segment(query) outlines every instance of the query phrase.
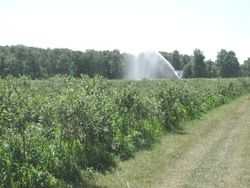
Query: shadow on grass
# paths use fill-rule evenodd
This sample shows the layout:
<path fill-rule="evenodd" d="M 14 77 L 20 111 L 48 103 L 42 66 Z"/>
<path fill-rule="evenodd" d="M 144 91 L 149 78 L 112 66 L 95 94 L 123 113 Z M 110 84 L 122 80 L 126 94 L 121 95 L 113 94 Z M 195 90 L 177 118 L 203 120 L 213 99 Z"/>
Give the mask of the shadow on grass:
<path fill-rule="evenodd" d="M 187 131 L 186 133 L 185 124 L 184 126 L 183 122 L 182 122 L 178 124 L 173 130 L 169 131 L 169 135 L 170 134 L 185 135 L 189 133 Z"/>
<path fill-rule="evenodd" d="M 106 186 L 101 186 L 92 184 L 88 184 L 81 187 L 82 188 L 109 188 Z M 80 188 L 80 187 L 79 186 L 79 188 Z"/>
<path fill-rule="evenodd" d="M 170 134 L 184 135 L 189 134 L 183 129 L 178 129 L 170 132 L 172 133 Z"/>
<path fill-rule="evenodd" d="M 149 151 L 153 150 L 156 144 L 160 144 L 161 142 L 160 138 L 165 135 L 186 135 L 189 133 L 181 126 L 174 129 L 175 130 L 168 131 L 164 131 L 163 135 L 155 139 L 150 140 L 143 144 L 140 144 L 140 145 L 135 151 L 123 158 L 124 157 L 118 159 L 121 161 L 126 161 L 134 158 L 136 153 L 144 150 Z M 82 187 L 91 188 L 109 188 L 106 186 L 96 185 L 95 182 L 95 180 L 92 181 Z M 111 168 L 105 169 L 104 171 L 100 172 L 105 175 L 106 173 L 110 173 L 114 172 L 117 168 L 117 163 L 114 163 L 116 164 L 110 167 Z"/>

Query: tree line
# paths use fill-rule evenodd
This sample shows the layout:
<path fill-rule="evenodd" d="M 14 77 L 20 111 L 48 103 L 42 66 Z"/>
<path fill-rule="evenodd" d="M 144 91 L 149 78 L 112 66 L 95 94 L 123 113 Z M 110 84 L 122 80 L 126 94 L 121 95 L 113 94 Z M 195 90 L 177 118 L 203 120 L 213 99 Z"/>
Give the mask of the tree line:
<path fill-rule="evenodd" d="M 44 49 L 31 47 L 27 47 L 22 45 L 16 46 L 10 46 L 0 47 L 0 76 L 5 78 L 8 74 L 16 77 L 25 75 L 31 77 L 32 79 L 39 78 L 45 78 L 50 77 L 57 74 L 68 75 L 77 77 L 83 74 L 88 75 L 92 77 L 97 74 L 105 77 L 109 79 L 117 79 L 122 78 L 124 68 L 121 59 L 121 54 L 118 50 L 108 51 L 103 51 L 87 50 L 84 52 L 78 51 L 74 51 L 67 49 Z"/>
<path fill-rule="evenodd" d="M 183 70 L 183 77 L 188 78 L 200 78 L 202 77 L 207 78 L 224 77 L 222 78 L 237 77 L 245 77 L 250 76 L 250 58 L 246 59 L 243 64 L 240 64 L 236 55 L 234 51 L 228 51 L 224 49 L 218 52 L 216 61 L 209 60 L 205 60 L 205 57 L 203 53 L 200 49 L 195 49 L 192 56 L 184 55 L 180 54 L 176 49 L 173 53 L 161 52 L 164 57 L 169 61 L 176 70 Z"/>
<path fill-rule="evenodd" d="M 78 77 L 82 74 L 92 77 L 97 74 L 110 79 L 122 79 L 128 71 L 131 64 L 130 60 L 135 58 L 132 54 L 122 53 L 118 50 L 108 51 L 85 50 L 85 52 L 66 49 L 45 49 L 30 47 L 28 47 L 21 45 L 15 46 L 0 46 L 0 77 L 4 78 L 9 75 L 16 77 L 25 75 L 33 79 L 50 77 L 57 74 L 68 75 Z M 204 78 L 226 77 L 237 77 L 250 76 L 250 57 L 242 64 L 239 63 L 237 58 L 235 52 L 223 49 L 218 53 L 216 61 L 209 60 L 205 60 L 205 57 L 203 53 L 200 49 L 195 49 L 192 55 L 181 54 L 176 50 L 172 52 L 160 52 L 172 65 L 177 70 L 183 70 L 183 77 L 187 78 L 206 77 Z"/>

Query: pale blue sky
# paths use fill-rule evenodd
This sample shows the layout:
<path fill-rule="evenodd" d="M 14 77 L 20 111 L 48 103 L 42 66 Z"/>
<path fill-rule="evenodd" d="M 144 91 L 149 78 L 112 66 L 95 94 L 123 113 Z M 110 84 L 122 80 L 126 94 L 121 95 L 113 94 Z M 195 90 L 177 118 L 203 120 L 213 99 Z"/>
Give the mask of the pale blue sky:
<path fill-rule="evenodd" d="M 167 51 L 170 52 L 176 49 L 183 53 L 191 54 L 195 48 L 200 48 L 204 53 L 207 59 L 215 59 L 218 51 L 223 48 L 235 51 L 237 56 L 241 62 L 250 56 L 250 26 L 249 22 L 250 18 L 250 0 L 244 0 L 155 0 L 46 0 L 0 0 L 0 45 L 10 45 L 23 44 L 28 46 L 58 48 L 67 48 L 83 51 L 87 49 L 106 50 L 118 49 L 124 52 L 137 52 L 145 50 Z"/>

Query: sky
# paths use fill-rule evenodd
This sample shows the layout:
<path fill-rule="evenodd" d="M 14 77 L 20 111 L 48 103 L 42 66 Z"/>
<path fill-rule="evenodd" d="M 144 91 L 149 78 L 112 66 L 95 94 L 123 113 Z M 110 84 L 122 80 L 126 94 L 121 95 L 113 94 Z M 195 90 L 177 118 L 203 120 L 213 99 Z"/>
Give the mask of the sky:
<path fill-rule="evenodd" d="M 22 44 L 28 46 L 47 48 L 66 48 L 83 51 L 87 49 L 104 50 L 110 50 L 117 49 L 122 52 L 137 53 L 147 50 L 162 51 L 171 52 L 177 49 L 180 53 L 191 55 L 196 48 L 201 49 L 204 53 L 207 59 L 215 60 L 218 52 L 222 49 L 233 50 L 241 63 L 250 56 L 250 26 L 249 22 L 250 18 L 250 0 L 0 0 L 0 46 Z"/>

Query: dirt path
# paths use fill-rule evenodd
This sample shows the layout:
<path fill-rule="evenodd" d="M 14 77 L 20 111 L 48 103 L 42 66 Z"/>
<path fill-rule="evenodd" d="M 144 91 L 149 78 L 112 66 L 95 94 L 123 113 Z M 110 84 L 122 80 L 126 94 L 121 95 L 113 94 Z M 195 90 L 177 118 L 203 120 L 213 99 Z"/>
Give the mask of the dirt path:
<path fill-rule="evenodd" d="M 250 187 L 250 96 L 244 96 L 209 113 L 199 120 L 193 121 L 186 123 L 186 134 L 182 135 L 167 135 L 162 138 L 161 143 L 156 145 L 152 150 L 144 151 L 137 153 L 134 159 L 121 163 L 116 171 L 105 176 L 101 176 L 97 178 L 97 183 L 102 187 L 172 187 Z"/>

